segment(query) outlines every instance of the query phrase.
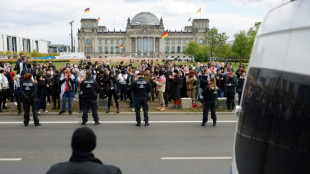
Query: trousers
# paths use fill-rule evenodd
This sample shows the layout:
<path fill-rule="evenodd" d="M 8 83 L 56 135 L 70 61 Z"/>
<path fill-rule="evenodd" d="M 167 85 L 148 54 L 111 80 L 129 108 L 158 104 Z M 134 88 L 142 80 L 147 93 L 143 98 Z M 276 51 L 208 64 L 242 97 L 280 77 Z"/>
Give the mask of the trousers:
<path fill-rule="evenodd" d="M 88 108 L 90 107 L 88 107 L 89 105 L 92 110 L 92 115 L 95 122 L 98 122 L 99 118 L 98 119 L 97 106 L 97 102 L 96 98 L 83 98 L 82 96 L 83 104 L 83 113 L 82 120 L 83 122 L 87 122 L 88 120 Z"/>
<path fill-rule="evenodd" d="M 146 98 L 135 98 L 135 103 L 136 101 L 135 105 L 136 119 L 137 123 L 140 123 L 141 122 L 140 111 L 141 106 L 143 107 L 144 115 L 144 121 L 147 123 L 149 119 L 148 114 L 148 102 Z"/>

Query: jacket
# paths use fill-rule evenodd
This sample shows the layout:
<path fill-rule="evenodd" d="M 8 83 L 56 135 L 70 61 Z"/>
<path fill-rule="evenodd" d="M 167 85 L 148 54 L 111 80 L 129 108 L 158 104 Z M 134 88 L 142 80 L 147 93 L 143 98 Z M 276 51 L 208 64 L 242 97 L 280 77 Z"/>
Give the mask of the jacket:
<path fill-rule="evenodd" d="M 187 74 L 186 79 L 186 89 L 188 90 L 192 90 L 196 89 L 198 80 L 197 79 L 195 75 L 193 79 L 189 79 L 189 77 Z"/>
<path fill-rule="evenodd" d="M 157 91 L 164 92 L 165 92 L 166 84 L 167 83 L 161 83 L 157 81 L 154 81 L 158 87 Z"/>
<path fill-rule="evenodd" d="M 172 88 L 171 93 L 171 97 L 173 100 L 177 100 L 181 98 L 180 95 L 180 84 L 181 78 L 180 80 L 179 76 L 176 75 L 174 79 L 171 79 L 171 90 Z"/>
<path fill-rule="evenodd" d="M 212 86 L 212 88 L 210 91 L 209 86 L 210 85 L 206 85 L 203 89 L 203 93 L 202 94 L 204 98 L 204 102 L 207 104 L 214 104 L 217 98 L 217 91 L 218 90 L 217 86 L 215 90 Z"/>
<path fill-rule="evenodd" d="M 236 90 L 236 92 L 241 93 L 243 89 L 245 78 L 244 78 L 240 76 L 238 79 L 238 84 Z"/>
<path fill-rule="evenodd" d="M 138 98 L 149 98 L 149 94 L 151 89 L 151 85 L 149 81 L 147 81 L 144 77 L 140 77 L 140 78 L 137 79 L 139 80 L 134 81 L 132 85 L 132 90 L 134 94 L 135 97 Z"/>
<path fill-rule="evenodd" d="M 47 174 L 74 174 L 78 173 L 89 174 L 122 174 L 121 170 L 118 167 L 110 165 L 106 165 L 102 163 L 99 159 L 95 158 L 93 154 L 89 152 L 75 151 L 73 151 L 70 160 L 67 162 L 59 163 L 52 166 L 51 167 L 47 172 Z"/>
<path fill-rule="evenodd" d="M 238 84 L 238 83 L 237 79 L 233 76 L 234 77 L 230 78 L 229 77 L 226 79 L 224 83 L 226 93 L 227 92 L 232 92 L 234 93 L 236 88 Z M 231 86 L 226 86 L 226 84 L 229 84 L 230 82 Z"/>
<path fill-rule="evenodd" d="M 1 72 L 0 75 L 0 87 L 1 91 L 3 89 L 8 89 L 9 86 L 7 77 L 3 74 Z"/>
<path fill-rule="evenodd" d="M 87 79 L 82 81 L 81 85 L 80 86 L 80 87 L 82 98 L 89 98 L 96 99 L 98 95 L 99 88 L 97 83 L 94 79 L 90 78 Z"/>
<path fill-rule="evenodd" d="M 29 81 L 24 81 L 21 86 L 21 94 L 24 100 L 29 101 L 35 101 L 37 98 L 37 85 L 31 80 L 27 80 Z"/>
<path fill-rule="evenodd" d="M 66 84 L 65 75 L 63 74 L 61 74 L 61 76 L 59 80 L 61 85 L 61 96 L 62 96 L 66 89 Z M 74 75 L 71 74 L 68 80 L 69 88 L 71 92 L 73 90 L 73 86 L 75 78 Z"/>

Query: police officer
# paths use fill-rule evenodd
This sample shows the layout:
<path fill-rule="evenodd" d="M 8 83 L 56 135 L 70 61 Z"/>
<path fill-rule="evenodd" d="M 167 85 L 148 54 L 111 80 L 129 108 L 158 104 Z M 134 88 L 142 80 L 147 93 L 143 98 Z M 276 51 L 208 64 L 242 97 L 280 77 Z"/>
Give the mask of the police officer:
<path fill-rule="evenodd" d="M 92 115 L 95 122 L 95 125 L 100 125 L 97 110 L 97 99 L 99 88 L 97 82 L 91 77 L 92 75 L 91 71 L 87 71 L 86 74 L 86 80 L 82 81 L 81 85 L 80 86 L 81 95 L 83 102 L 82 107 L 83 105 L 83 114 L 82 121 L 81 125 L 86 125 L 86 123 L 88 120 L 88 107 L 90 104 L 90 106 L 92 110 Z"/>
<path fill-rule="evenodd" d="M 136 119 L 137 123 L 136 126 L 141 127 L 141 123 L 140 112 L 141 105 L 143 106 L 144 116 L 145 126 L 149 126 L 148 119 L 149 121 L 148 114 L 148 102 L 150 99 L 150 95 L 151 85 L 149 81 L 148 81 L 144 78 L 142 73 L 138 73 L 138 79 L 132 83 L 132 91 L 133 91 L 136 103 L 135 105 Z"/>
<path fill-rule="evenodd" d="M 29 119 L 30 105 L 32 105 L 33 118 L 35 126 L 41 126 L 41 123 L 40 125 L 39 120 L 37 114 L 37 85 L 31 80 L 32 74 L 30 73 L 26 73 L 24 76 L 24 81 L 22 82 L 21 89 L 21 94 L 23 98 L 24 112 L 24 126 L 28 126 L 30 118 Z"/>
<path fill-rule="evenodd" d="M 203 86 L 203 94 L 202 94 L 204 99 L 203 106 L 203 120 L 201 126 L 205 126 L 208 120 L 208 116 L 209 108 L 211 111 L 211 117 L 213 120 L 213 126 L 216 126 L 216 119 L 217 121 L 216 112 L 215 104 L 217 97 L 217 91 L 218 89 L 216 85 L 216 78 L 211 76 L 207 82 L 208 84 Z"/>

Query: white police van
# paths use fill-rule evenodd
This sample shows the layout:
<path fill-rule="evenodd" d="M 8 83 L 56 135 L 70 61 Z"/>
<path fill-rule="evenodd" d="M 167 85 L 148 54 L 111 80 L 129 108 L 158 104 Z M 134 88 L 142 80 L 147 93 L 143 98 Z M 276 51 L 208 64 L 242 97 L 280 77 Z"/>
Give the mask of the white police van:
<path fill-rule="evenodd" d="M 244 88 L 241 102 L 241 106 L 236 109 L 236 113 L 239 118 L 236 130 L 233 151 L 233 159 L 231 165 L 231 174 L 309 174 L 310 172 L 310 0 L 296 0 L 284 4 L 270 11 L 263 21 L 257 34 L 255 42 L 252 50 L 247 77 Z"/>

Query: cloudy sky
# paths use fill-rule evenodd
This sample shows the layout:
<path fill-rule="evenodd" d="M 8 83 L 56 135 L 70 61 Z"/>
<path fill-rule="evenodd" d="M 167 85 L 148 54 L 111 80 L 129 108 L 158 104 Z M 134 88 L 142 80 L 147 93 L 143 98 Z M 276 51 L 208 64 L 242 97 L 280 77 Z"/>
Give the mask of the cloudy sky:
<path fill-rule="evenodd" d="M 229 41 L 233 39 L 233 34 L 242 30 L 248 30 L 255 22 L 262 21 L 267 12 L 271 9 L 288 1 L 289 0 L 0 0 L 0 33 L 19 36 L 28 38 L 52 41 L 52 44 L 70 44 L 70 27 L 69 22 L 74 20 L 73 29 L 75 37 L 80 24 L 80 18 L 96 18 L 101 17 L 100 25 L 104 25 L 110 30 L 125 30 L 128 16 L 131 20 L 137 14 L 141 12 L 150 12 L 154 14 L 159 18 L 162 17 L 164 21 L 164 27 L 169 30 L 181 30 L 187 25 L 191 25 L 188 19 L 200 18 L 200 14 L 196 14 L 197 10 L 201 7 L 201 18 L 208 18 L 210 21 L 210 28 L 217 27 L 220 32 L 226 32 L 229 37 Z M 84 9 L 90 7 L 90 14 L 84 13 Z"/>

